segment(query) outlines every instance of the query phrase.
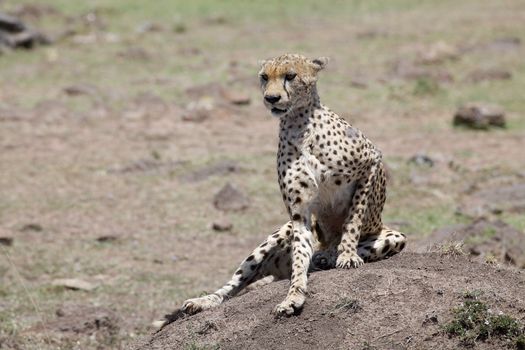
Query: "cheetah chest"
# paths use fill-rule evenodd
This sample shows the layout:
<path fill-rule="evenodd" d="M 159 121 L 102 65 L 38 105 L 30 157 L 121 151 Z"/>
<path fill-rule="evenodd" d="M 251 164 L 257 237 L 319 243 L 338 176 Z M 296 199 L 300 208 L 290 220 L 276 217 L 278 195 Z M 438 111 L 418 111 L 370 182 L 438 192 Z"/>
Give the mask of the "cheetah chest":
<path fill-rule="evenodd" d="M 303 160 L 306 170 L 309 174 L 311 180 L 315 183 L 317 191 L 310 204 L 310 210 L 318 219 L 327 230 L 335 233 L 340 232 L 343 224 L 349 214 L 350 205 L 355 191 L 356 181 L 348 175 L 335 174 L 328 167 L 324 165 L 313 155 L 309 153 L 303 153 Z"/>

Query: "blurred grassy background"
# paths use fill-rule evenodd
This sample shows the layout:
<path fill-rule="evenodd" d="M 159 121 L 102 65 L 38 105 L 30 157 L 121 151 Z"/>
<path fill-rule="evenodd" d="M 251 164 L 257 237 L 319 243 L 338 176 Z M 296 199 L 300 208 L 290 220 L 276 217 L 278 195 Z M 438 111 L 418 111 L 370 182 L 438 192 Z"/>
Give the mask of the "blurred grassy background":
<path fill-rule="evenodd" d="M 286 220 L 275 176 L 276 120 L 270 118 L 261 104 L 257 84 L 257 60 L 288 52 L 299 52 L 309 56 L 329 56 L 332 60 L 318 82 L 322 101 L 365 132 L 382 149 L 392 174 L 384 220 L 394 223 L 416 240 L 440 227 L 470 221 L 455 210 L 472 185 L 485 186 L 491 178 L 520 179 L 525 163 L 523 156 L 525 69 L 523 41 L 525 34 L 525 2 L 518 0 L 492 1 L 487 0 L 299 1 L 145 1 L 132 0 L 80 1 L 58 0 L 25 1 L 1 0 L 1 11 L 18 11 L 25 3 L 49 10 L 40 16 L 26 16 L 29 23 L 60 39 L 52 45 L 0 54 L 0 233 L 16 238 L 12 247 L 5 248 L 12 260 L 0 259 L 0 339 L 14 339 L 13 348 L 123 348 L 138 335 L 149 333 L 150 322 L 179 305 L 183 299 L 220 286 L 238 263 L 267 233 Z M 54 320 L 56 308 L 71 302 L 110 307 L 123 319 L 120 333 L 108 346 L 89 338 L 52 337 L 52 341 L 31 328 L 41 320 Z M 214 83 L 251 96 L 251 105 L 231 110 L 202 123 L 185 122 L 180 116 L 194 99 L 187 91 Z M 457 105 L 473 99 L 502 105 L 507 113 L 508 129 L 481 132 L 452 128 L 451 120 Z M 227 214 L 233 225 L 233 232 L 218 234 L 210 229 L 210 222 L 223 215 L 212 206 L 212 196 L 227 180 L 239 185 L 253 201 L 245 212 Z M 243 170 L 224 176 L 212 176 L 202 181 L 185 181 L 184 177 L 225 160 L 235 161 Z M 80 292 L 51 287 L 52 279 L 75 276 L 101 284 L 94 292 Z M 454 49 L 457 55 L 435 63 L 419 64 L 421 53 L 441 42 Z M 490 79 L 473 83 L 467 78 L 478 69 L 497 69 L 511 72 L 511 80 Z M 97 89 L 95 96 L 65 96 L 65 86 L 91 85 Z M 406 161 L 417 152 L 427 153 L 437 161 L 433 168 L 419 167 Z M 523 231 L 525 220 L 520 213 L 505 212 L 499 217 Z M 424 70 L 429 76 L 408 78 L 395 67 Z M 150 169 L 126 172 L 118 171 L 145 161 L 155 165 Z M 522 40 L 517 46 L 496 44 L 509 39 Z M 107 234 L 117 239 L 103 243 L 96 239 Z M 35 313 L 25 287 L 41 310 Z M 43 227 L 39 232 L 26 227 L 33 222 Z"/>

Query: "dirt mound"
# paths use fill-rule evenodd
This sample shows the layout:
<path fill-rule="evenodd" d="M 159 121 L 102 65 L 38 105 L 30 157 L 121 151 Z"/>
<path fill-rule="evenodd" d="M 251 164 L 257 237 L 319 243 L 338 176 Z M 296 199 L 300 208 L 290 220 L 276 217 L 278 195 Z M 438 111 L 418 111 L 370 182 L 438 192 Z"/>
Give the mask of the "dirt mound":
<path fill-rule="evenodd" d="M 309 282 L 310 294 L 304 309 L 300 315 L 290 318 L 276 319 L 270 313 L 273 307 L 285 297 L 288 281 L 274 283 L 231 300 L 219 307 L 193 316 L 179 319 L 135 346 L 136 350 L 157 349 L 318 349 L 322 348 L 331 349 L 456 349 L 460 345 L 457 338 L 447 336 L 441 328 L 454 317 L 451 310 L 459 306 L 464 299 L 465 293 L 474 291 L 484 296 L 486 304 L 495 312 L 503 312 L 523 321 L 525 317 L 525 301 L 523 294 L 525 275 L 520 271 L 479 264 L 462 257 L 445 256 L 435 253 L 403 253 L 388 260 L 370 264 L 351 271 L 334 270 L 312 273 Z M 476 343 L 478 349 L 500 349 L 503 343 L 494 339 Z"/>
<path fill-rule="evenodd" d="M 490 221 L 484 218 L 478 218 L 469 224 L 449 226 L 436 230 L 429 236 L 418 244 L 418 251 L 422 252 L 441 248 L 446 250 L 448 244 L 453 244 L 461 241 L 463 251 L 476 257 L 481 262 L 487 262 L 502 263 L 514 265 L 520 268 L 525 268 L 525 235 L 513 227 L 500 220 Z"/>

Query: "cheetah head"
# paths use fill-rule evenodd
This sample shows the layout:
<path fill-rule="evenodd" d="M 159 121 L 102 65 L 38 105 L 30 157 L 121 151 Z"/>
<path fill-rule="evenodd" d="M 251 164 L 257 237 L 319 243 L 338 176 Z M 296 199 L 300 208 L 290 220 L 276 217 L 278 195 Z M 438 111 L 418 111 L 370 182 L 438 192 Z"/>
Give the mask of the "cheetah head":
<path fill-rule="evenodd" d="M 295 54 L 286 54 L 261 62 L 261 68 L 259 75 L 265 105 L 275 117 L 282 117 L 289 114 L 298 108 L 306 107 L 313 97 L 312 93 L 317 93 L 315 89 L 317 78 L 317 73 L 325 67 L 328 61 L 326 57 L 314 59 L 309 59 L 303 56 Z"/>

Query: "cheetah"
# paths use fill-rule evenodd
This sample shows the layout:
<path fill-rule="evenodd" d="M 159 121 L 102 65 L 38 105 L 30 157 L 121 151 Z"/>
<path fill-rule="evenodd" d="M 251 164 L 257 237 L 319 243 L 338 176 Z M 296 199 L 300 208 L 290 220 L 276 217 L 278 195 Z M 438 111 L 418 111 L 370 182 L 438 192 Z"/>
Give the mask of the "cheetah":
<path fill-rule="evenodd" d="M 236 295 L 248 286 L 256 286 L 280 279 L 290 279 L 290 284 L 286 299 L 275 307 L 274 312 L 277 316 L 289 316 L 298 313 L 305 303 L 308 271 L 335 268 L 347 269 L 360 267 L 363 263 L 384 259 L 398 253 L 405 247 L 406 235 L 393 230 L 382 224 L 381 215 L 386 197 L 386 175 L 381 153 L 363 133 L 320 103 L 316 85 L 318 72 L 325 68 L 329 59 L 324 57 L 311 59 L 295 54 L 285 54 L 262 62 L 259 76 L 264 104 L 271 114 L 279 119 L 279 142 L 277 156 L 278 182 L 290 220 L 280 228 L 268 236 L 240 265 L 229 282 L 212 294 L 197 298 L 186 300 L 181 309 L 185 314 L 194 314 L 221 304 L 224 300 Z"/>

